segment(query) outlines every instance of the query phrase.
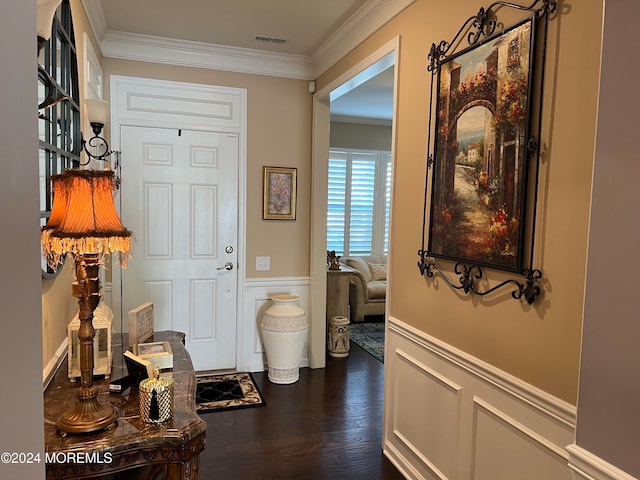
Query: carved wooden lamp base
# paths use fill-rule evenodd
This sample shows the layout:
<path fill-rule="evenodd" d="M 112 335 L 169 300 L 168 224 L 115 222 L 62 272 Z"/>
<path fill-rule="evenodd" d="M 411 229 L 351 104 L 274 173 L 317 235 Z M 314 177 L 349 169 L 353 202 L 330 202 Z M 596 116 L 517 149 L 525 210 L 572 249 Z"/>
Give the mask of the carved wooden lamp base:
<path fill-rule="evenodd" d="M 99 403 L 97 387 L 93 386 L 94 356 L 94 344 L 95 330 L 92 324 L 94 311 L 99 301 L 99 256 L 95 254 L 76 255 L 75 261 L 76 273 L 76 280 L 72 286 L 73 294 L 78 300 L 80 325 L 78 331 L 81 378 L 82 385 L 77 392 L 78 401 L 75 406 L 65 411 L 57 421 L 56 426 L 59 431 L 67 433 L 89 433 L 105 429 L 117 421 L 118 415 L 113 405 L 103 405 Z"/>
<path fill-rule="evenodd" d="M 78 394 L 79 400 L 74 407 L 67 410 L 58 419 L 56 423 L 56 427 L 60 432 L 75 434 L 86 433 L 90 433 L 106 429 L 117 422 L 118 416 L 117 412 L 113 406 L 100 404 L 96 397 L 83 400 Z"/>
<path fill-rule="evenodd" d="M 42 230 L 41 237 L 44 252 L 50 265 L 58 265 L 67 254 L 73 255 L 75 263 L 75 280 L 72 285 L 72 295 L 78 299 L 79 310 L 78 314 L 79 326 L 77 331 L 81 384 L 76 405 L 63 413 L 56 423 L 58 430 L 68 433 L 89 433 L 104 429 L 115 423 L 119 416 L 112 405 L 103 406 L 98 401 L 98 390 L 93 386 L 95 329 L 93 325 L 93 313 L 100 300 L 99 269 L 102 256 L 118 252 L 122 267 L 125 268 L 131 246 L 131 232 L 122 226 L 113 200 L 114 182 L 114 172 L 109 170 L 70 169 L 51 178 L 54 195 L 54 202 L 49 220 Z"/>

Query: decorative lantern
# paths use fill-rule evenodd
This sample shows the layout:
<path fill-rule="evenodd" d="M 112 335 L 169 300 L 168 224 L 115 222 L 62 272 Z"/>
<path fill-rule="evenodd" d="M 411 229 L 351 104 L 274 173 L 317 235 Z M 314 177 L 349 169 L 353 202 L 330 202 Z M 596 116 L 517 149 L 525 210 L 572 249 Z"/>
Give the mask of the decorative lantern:
<path fill-rule="evenodd" d="M 95 330 L 93 354 L 94 361 L 93 376 L 101 376 L 110 377 L 111 373 L 112 355 L 112 325 L 113 313 L 110 307 L 101 300 L 94 312 L 93 321 L 93 326 Z M 77 312 L 68 326 L 68 377 L 73 383 L 81 377 L 80 361 L 80 342 L 78 336 L 78 331 L 80 327 L 80 322 L 78 313 Z"/>

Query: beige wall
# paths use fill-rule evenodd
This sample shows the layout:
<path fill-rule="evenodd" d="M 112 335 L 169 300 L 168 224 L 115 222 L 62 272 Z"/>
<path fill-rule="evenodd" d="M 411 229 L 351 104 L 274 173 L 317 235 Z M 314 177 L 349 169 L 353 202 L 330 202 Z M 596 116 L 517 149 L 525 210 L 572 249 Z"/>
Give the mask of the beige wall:
<path fill-rule="evenodd" d="M 42 279 L 42 323 L 43 345 L 43 369 L 54 355 L 67 335 L 67 326 L 77 309 L 77 301 L 72 295 L 71 289 L 73 268 L 73 261 L 68 260 L 57 277 L 53 279 Z"/>
<path fill-rule="evenodd" d="M 331 122 L 330 131 L 330 144 L 331 148 L 363 149 L 383 151 L 390 151 L 392 140 L 392 130 L 391 126 L 375 125 L 340 122 Z"/>
<path fill-rule="evenodd" d="M 242 88 L 247 89 L 247 171 L 246 200 L 246 253 L 247 265 L 244 266 L 247 278 L 271 277 L 305 277 L 309 275 L 310 187 L 311 125 L 311 98 L 306 81 L 273 77 L 157 64 L 105 58 L 103 62 L 104 73 L 108 83 L 109 75 L 119 75 Z M 297 167 L 297 217 L 295 221 L 262 220 L 262 166 Z M 271 271 L 255 271 L 255 256 L 271 256 Z"/>
<path fill-rule="evenodd" d="M 509 290 L 485 300 L 463 297 L 452 290 L 440 279 L 434 283 L 421 278 L 416 265 L 421 238 L 430 74 L 426 70 L 428 49 L 431 43 L 451 39 L 464 21 L 485 3 L 477 0 L 460 0 L 453 11 L 435 10 L 429 0 L 417 1 L 316 81 L 319 90 L 394 37 L 400 34 L 399 75 L 397 113 L 396 156 L 389 302 L 391 315 L 571 403 L 576 402 L 588 222 L 598 81 L 602 1 L 574 2 L 553 15 L 551 23 L 543 116 L 542 141 L 544 145 L 536 243 L 535 267 L 542 269 L 544 294 L 532 308 L 511 299 Z M 498 271 L 488 271 L 491 281 L 507 278 Z M 503 9 L 499 14 L 507 26 L 513 14 Z"/>

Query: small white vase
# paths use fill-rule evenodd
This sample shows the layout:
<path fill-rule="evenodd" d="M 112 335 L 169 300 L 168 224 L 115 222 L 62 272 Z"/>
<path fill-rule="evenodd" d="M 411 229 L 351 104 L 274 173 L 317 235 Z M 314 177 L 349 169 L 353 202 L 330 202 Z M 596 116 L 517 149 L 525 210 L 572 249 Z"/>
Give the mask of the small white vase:
<path fill-rule="evenodd" d="M 299 297 L 294 295 L 276 295 L 271 298 L 273 305 L 266 310 L 261 322 L 262 338 L 269 368 L 268 377 L 271 382 L 278 384 L 288 384 L 295 383 L 299 378 L 299 367 L 302 357 L 309 327 L 304 310 L 299 305 Z"/>

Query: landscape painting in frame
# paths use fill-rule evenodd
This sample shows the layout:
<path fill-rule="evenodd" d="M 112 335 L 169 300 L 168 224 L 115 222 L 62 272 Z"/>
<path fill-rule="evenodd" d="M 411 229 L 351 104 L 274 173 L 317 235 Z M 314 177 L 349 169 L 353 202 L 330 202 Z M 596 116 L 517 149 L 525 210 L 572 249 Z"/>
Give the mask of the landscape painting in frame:
<path fill-rule="evenodd" d="M 429 253 L 435 256 L 517 272 L 522 267 L 525 206 L 528 164 L 529 110 L 532 75 L 531 66 L 534 18 L 530 18 L 497 35 L 448 58 L 441 63 L 438 75 L 438 95 L 429 234 Z"/>

